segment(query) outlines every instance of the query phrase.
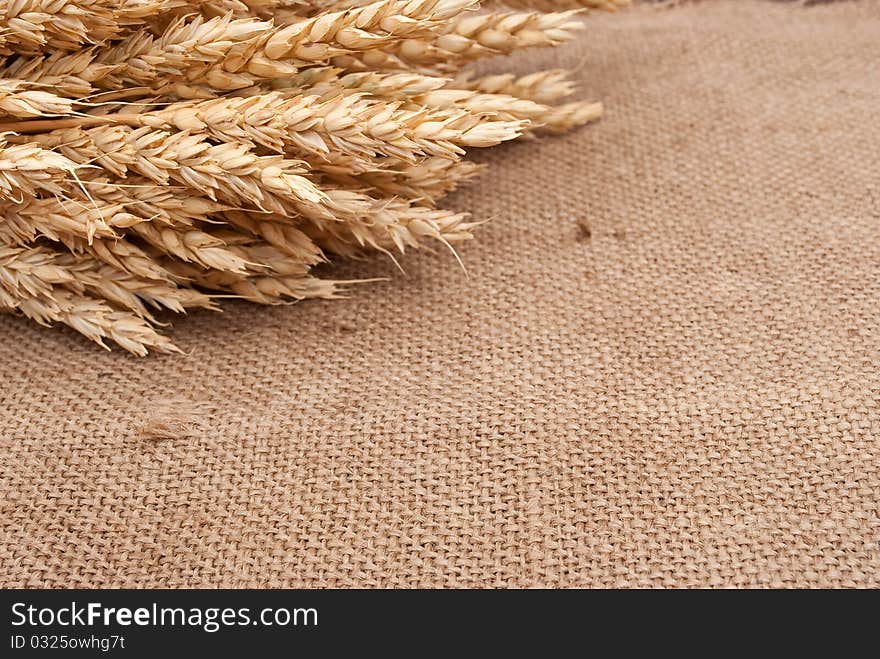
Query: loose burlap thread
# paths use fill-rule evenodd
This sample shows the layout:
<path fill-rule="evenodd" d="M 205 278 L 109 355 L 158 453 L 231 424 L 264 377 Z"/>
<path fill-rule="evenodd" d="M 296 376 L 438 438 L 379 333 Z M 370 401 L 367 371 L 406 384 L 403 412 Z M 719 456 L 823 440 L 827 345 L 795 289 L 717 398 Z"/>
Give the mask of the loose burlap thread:
<path fill-rule="evenodd" d="M 172 336 L 188 355 L 139 359 L 101 351 L 70 331 L 39 328 L 12 316 L 0 316 L 0 437 L 2 441 L 2 582 L 4 587 L 486 587 L 711 586 L 876 587 L 880 578 L 880 342 L 880 130 L 876 116 L 880 103 L 880 5 L 869 1 L 813 5 L 717 1 L 596 16 L 578 43 L 518 59 L 522 72 L 542 66 L 578 66 L 585 95 L 606 102 L 603 121 L 564 137 L 511 145 L 478 156 L 492 167 L 476 185 L 451 198 L 448 205 L 493 218 L 461 252 L 468 279 L 445 251 L 405 257 L 406 278 L 382 258 L 342 266 L 342 277 L 389 276 L 389 281 L 356 287 L 349 299 L 270 308 L 232 302 L 221 315 L 205 312 L 174 320 Z"/>

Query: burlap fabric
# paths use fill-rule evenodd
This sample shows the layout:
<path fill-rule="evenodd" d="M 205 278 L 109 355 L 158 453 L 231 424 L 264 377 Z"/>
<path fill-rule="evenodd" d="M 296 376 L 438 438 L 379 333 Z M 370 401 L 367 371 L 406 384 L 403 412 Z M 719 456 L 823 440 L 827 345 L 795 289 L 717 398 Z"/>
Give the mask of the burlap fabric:
<path fill-rule="evenodd" d="M 173 336 L 189 355 L 140 359 L 102 351 L 67 330 L 46 330 L 14 317 L 0 316 L 0 429 L 2 433 L 2 586 L 182 587 L 877 586 L 880 579 L 880 373 L 880 122 L 880 4 L 868 1 L 817 5 L 717 1 L 596 16 L 579 44 L 519 59 L 522 69 L 580 65 L 586 96 L 604 100 L 608 114 L 600 123 L 565 137 L 518 144 L 481 155 L 493 168 L 477 185 L 451 199 L 449 204 L 494 219 L 461 251 L 470 279 L 444 250 L 404 258 L 405 278 L 383 258 L 344 267 L 345 277 L 389 276 L 389 282 L 359 286 L 349 299 L 273 308 L 228 303 L 223 314 L 199 313 L 174 321 Z"/>

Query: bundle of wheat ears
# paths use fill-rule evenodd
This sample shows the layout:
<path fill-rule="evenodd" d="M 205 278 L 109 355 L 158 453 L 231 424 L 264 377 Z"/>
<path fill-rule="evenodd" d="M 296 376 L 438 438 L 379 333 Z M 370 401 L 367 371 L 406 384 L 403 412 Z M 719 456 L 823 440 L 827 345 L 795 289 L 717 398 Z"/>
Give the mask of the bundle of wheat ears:
<path fill-rule="evenodd" d="M 481 58 L 565 42 L 582 26 L 582 10 L 616 8 L 627 0 L 506 0 L 502 3 L 467 0 L 193 0 L 2 0 L 0 8 L 0 307 L 45 324 L 64 323 L 104 346 L 108 340 L 135 354 L 177 351 L 153 313 L 159 309 L 216 308 L 218 298 L 232 296 L 266 304 L 316 297 L 333 298 L 347 282 L 315 277 L 309 270 L 322 262 L 374 250 L 391 255 L 433 240 L 450 248 L 469 237 L 478 222 L 437 205 L 438 200 L 481 170 L 463 157 L 467 148 L 492 146 L 539 130 L 562 131 L 598 118 L 602 106 L 587 102 L 559 103 L 574 90 L 565 70 L 540 71 L 527 76 L 473 74 L 469 69 Z"/>

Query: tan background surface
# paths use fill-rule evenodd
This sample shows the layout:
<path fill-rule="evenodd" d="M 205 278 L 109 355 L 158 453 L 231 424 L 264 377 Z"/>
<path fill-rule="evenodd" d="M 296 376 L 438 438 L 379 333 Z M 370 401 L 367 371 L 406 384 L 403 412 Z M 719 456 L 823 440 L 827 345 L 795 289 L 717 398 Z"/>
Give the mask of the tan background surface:
<path fill-rule="evenodd" d="M 0 316 L 0 436 L 2 440 L 2 586 L 877 586 L 880 581 L 880 342 L 880 75 L 880 3 L 866 1 L 814 6 L 721 1 L 595 17 L 581 42 L 519 61 L 529 67 L 580 64 L 585 94 L 607 103 L 603 122 L 566 137 L 511 146 L 478 156 L 494 166 L 481 182 L 449 203 L 495 219 L 461 253 L 472 275 L 468 281 L 445 251 L 405 258 L 406 278 L 384 259 L 345 267 L 344 276 L 392 276 L 387 283 L 361 286 L 349 300 L 270 308 L 230 303 L 223 314 L 199 313 L 175 322 L 173 337 L 190 355 L 142 359 L 102 352 L 67 330 L 45 330 L 13 317 Z M 141 433 L 153 410 L 174 416 L 169 400 L 186 400 L 198 411 L 176 439 L 148 440 Z"/>

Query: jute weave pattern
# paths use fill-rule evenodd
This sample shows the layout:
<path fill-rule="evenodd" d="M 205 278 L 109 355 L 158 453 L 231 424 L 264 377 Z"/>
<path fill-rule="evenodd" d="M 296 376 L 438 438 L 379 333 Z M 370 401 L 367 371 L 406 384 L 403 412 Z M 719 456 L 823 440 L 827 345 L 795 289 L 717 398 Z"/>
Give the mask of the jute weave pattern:
<path fill-rule="evenodd" d="M 359 286 L 349 300 L 274 308 L 232 304 L 223 314 L 197 313 L 176 322 L 171 334 L 188 356 L 141 359 L 99 351 L 70 332 L 43 330 L 14 317 L 1 316 L 2 586 L 312 586 L 316 587 L 743 586 L 880 586 L 880 341 L 880 153 L 879 4 L 865 0 L 817 5 L 721 0 L 593 17 L 584 39 L 555 53 L 529 54 L 526 68 L 582 65 L 584 96 L 605 101 L 603 121 L 564 138 L 513 145 L 480 157 L 494 161 L 487 177 L 449 202 L 492 220 L 462 252 L 469 280 L 441 253 L 403 260 L 407 278 L 382 259 L 345 266 L 347 277 L 390 276 L 388 282 Z"/>

